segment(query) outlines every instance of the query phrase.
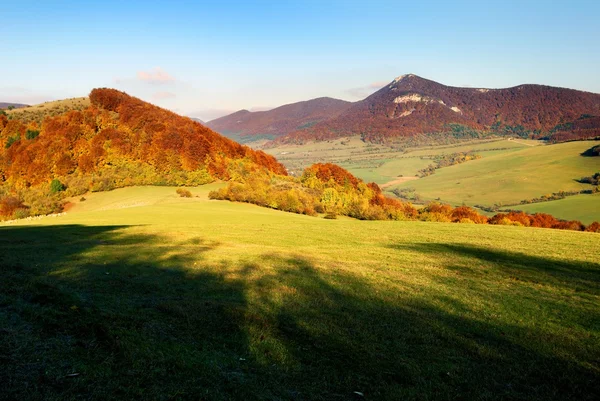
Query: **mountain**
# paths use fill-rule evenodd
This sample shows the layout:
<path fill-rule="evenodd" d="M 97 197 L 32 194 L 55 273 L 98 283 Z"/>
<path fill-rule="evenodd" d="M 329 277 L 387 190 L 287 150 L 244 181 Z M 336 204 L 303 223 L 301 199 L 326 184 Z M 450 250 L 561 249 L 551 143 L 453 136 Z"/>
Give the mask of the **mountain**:
<path fill-rule="evenodd" d="M 13 106 L 11 107 L 17 108 L 28 107 L 28 105 L 24 104 L 16 103 L 4 102 L 0 102 L 0 109 L 8 109 L 6 108 Z"/>
<path fill-rule="evenodd" d="M 250 138 L 264 136 L 271 138 L 278 137 L 300 129 L 308 127 L 339 115 L 349 108 L 353 103 L 337 99 L 325 97 L 284 105 L 268 111 L 251 112 L 247 110 L 241 110 L 229 115 L 208 122 L 207 126 L 225 135 L 245 136 Z"/>
<path fill-rule="evenodd" d="M 190 117 L 192 120 L 201 124 L 206 125 L 206 124 L 207 123 L 202 120 L 198 118 Z"/>
<path fill-rule="evenodd" d="M 47 200 L 49 182 L 60 181 L 51 185 L 50 191 L 59 192 L 64 185 L 69 196 L 78 196 L 90 190 L 99 191 L 134 185 L 197 185 L 218 179 L 227 180 L 239 169 L 249 170 L 264 169 L 286 176 L 286 169 L 273 157 L 230 140 L 196 122 L 113 89 L 94 89 L 89 96 L 90 106 L 82 110 L 71 110 L 57 116 L 47 116 L 40 125 L 35 121 L 21 121 L 17 113 L 10 119 L 0 114 L 0 194 L 23 192 L 19 198 L 30 199 L 29 207 Z M 48 212 L 46 205 L 35 207 L 35 215 Z"/>
<path fill-rule="evenodd" d="M 336 117 L 306 128 L 297 130 L 277 140 L 278 143 L 298 143 L 313 140 L 325 140 L 345 136 L 361 134 L 365 140 L 377 142 L 395 137 L 412 136 L 416 134 L 450 132 L 455 124 L 468 129 L 520 133 L 525 135 L 550 136 L 561 131 L 561 138 L 576 139 L 600 135 L 600 122 L 596 116 L 600 116 L 600 94 L 540 85 L 522 85 L 505 89 L 464 88 L 447 86 L 409 73 L 398 78 L 364 100 L 355 103 Z"/>

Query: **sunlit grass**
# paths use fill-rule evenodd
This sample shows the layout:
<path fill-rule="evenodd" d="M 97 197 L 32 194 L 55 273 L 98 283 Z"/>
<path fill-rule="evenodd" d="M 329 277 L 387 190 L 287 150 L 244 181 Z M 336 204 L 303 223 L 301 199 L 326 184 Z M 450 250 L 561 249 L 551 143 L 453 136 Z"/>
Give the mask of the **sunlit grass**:
<path fill-rule="evenodd" d="M 130 188 L 90 195 L 68 215 L 0 227 L 0 363 L 6 399 L 180 399 L 353 399 L 359 391 L 367 399 L 596 399 L 600 393 L 600 275 L 598 234 L 517 227 L 411 222 L 365 222 L 348 219 L 328 220 L 286 213 L 249 205 L 207 200 L 206 195 L 215 185 L 190 189 L 195 198 L 179 198 L 174 188 Z"/>

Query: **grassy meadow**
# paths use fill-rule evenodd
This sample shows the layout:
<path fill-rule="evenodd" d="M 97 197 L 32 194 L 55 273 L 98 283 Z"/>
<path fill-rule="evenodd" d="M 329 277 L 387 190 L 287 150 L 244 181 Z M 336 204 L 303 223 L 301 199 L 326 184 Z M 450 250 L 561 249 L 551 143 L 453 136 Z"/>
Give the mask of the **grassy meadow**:
<path fill-rule="evenodd" d="M 0 399 L 47 400 L 171 399 L 218 400 L 421 400 L 440 399 L 597 400 L 600 396 L 600 236 L 591 233 L 503 226 L 414 222 L 332 220 L 291 214 L 250 205 L 207 200 L 207 192 L 220 184 L 190 189 L 195 198 L 179 198 L 170 187 L 137 187 L 87 195 L 85 201 L 76 198 L 66 215 L 0 225 Z"/>

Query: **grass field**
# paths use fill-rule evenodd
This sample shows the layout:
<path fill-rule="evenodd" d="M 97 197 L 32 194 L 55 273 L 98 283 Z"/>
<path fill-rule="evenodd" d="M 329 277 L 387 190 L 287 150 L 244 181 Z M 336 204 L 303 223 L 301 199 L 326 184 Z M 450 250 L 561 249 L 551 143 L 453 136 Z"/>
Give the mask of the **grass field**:
<path fill-rule="evenodd" d="M 600 193 L 590 195 L 582 195 L 570 196 L 560 200 L 511 207 L 509 209 L 522 210 L 528 213 L 547 213 L 564 220 L 580 220 L 585 224 L 589 224 L 594 221 L 600 221 Z"/>
<path fill-rule="evenodd" d="M 106 399 L 299 400 L 422 400 L 445 399 L 597 400 L 600 394 L 600 243 L 598 234 L 517 227 L 413 222 L 367 222 L 348 219 L 329 220 L 285 213 L 250 205 L 206 200 L 212 185 L 191 189 L 196 198 L 178 198 L 174 188 L 130 188 L 88 195 L 64 216 L 0 226 L 0 399 L 47 400 Z"/>
<path fill-rule="evenodd" d="M 501 154 L 438 170 L 435 174 L 416 181 L 400 185 L 400 187 L 411 187 L 426 200 L 438 198 L 450 203 L 471 205 L 480 204 L 486 205 L 516 203 L 522 200 L 535 198 L 552 192 L 591 189 L 590 185 L 578 183 L 576 179 L 591 175 L 600 169 L 600 158 L 584 157 L 580 154 L 591 147 L 600 143 L 599 141 L 584 141 L 534 147 L 530 147 L 512 152 Z"/>
<path fill-rule="evenodd" d="M 74 98 L 47 102 L 22 108 L 15 109 L 6 112 L 8 115 L 26 122 L 36 121 L 37 123 L 41 123 L 44 118 L 48 116 L 54 116 L 59 115 L 71 110 L 82 110 L 90 105 L 89 97 L 81 97 L 79 98 Z"/>

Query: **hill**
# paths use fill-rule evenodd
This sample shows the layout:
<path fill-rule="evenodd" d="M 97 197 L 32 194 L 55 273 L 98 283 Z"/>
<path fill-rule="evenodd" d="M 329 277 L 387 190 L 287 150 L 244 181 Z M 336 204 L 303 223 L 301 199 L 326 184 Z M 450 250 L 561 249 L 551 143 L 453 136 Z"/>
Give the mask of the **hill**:
<path fill-rule="evenodd" d="M 57 116 L 45 116 L 39 125 L 36 120 L 28 122 L 0 115 L 0 198 L 12 199 L 17 198 L 26 203 L 21 209 L 33 214 L 46 213 L 60 209 L 59 202 L 61 195 L 79 195 L 90 191 L 99 191 L 139 184 L 171 185 L 200 184 L 219 179 L 228 180 L 231 165 L 249 170 L 266 169 L 281 175 L 286 175 L 286 170 L 275 158 L 260 151 L 255 151 L 224 137 L 194 121 L 112 89 L 94 89 L 89 96 L 90 106 L 81 110 L 72 110 Z"/>
<path fill-rule="evenodd" d="M 409 74 L 397 78 L 389 84 L 364 100 L 353 104 L 338 116 L 303 129 L 299 129 L 289 135 L 277 139 L 274 143 L 300 143 L 313 140 L 328 140 L 360 133 L 366 141 L 379 142 L 398 137 L 410 137 L 418 134 L 439 133 L 474 135 L 471 131 L 496 133 L 549 139 L 559 141 L 600 136 L 600 94 L 540 85 L 525 85 L 504 89 L 483 89 L 451 87 Z"/>
<path fill-rule="evenodd" d="M 600 313 L 600 275 L 598 234 L 517 227 L 415 222 L 366 222 L 348 219 L 324 220 L 244 204 L 207 200 L 208 187 L 190 188 L 193 198 L 178 198 L 173 187 L 129 188 L 94 194 L 66 215 L 0 227 L 0 303 L 2 398 L 39 400 L 92 399 L 230 399 L 391 400 L 443 399 L 596 400 L 600 395 L 600 341 L 597 318 Z"/>
<path fill-rule="evenodd" d="M 350 107 L 351 103 L 343 100 L 325 97 L 289 104 L 267 111 L 251 112 L 247 110 L 241 110 L 232 114 L 208 122 L 207 126 L 224 135 L 251 140 L 263 137 L 273 138 L 287 134 L 293 131 L 307 127 L 337 116 Z"/>
<path fill-rule="evenodd" d="M 28 105 L 26 104 L 15 103 L 7 102 L 0 102 L 0 109 L 15 108 L 19 108 L 28 107 Z"/>

